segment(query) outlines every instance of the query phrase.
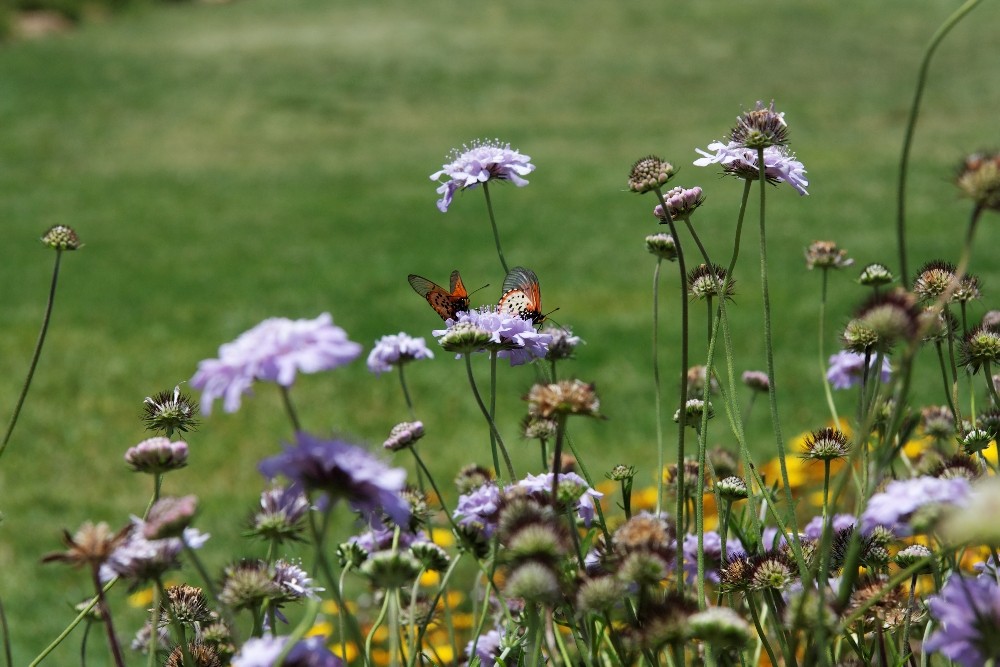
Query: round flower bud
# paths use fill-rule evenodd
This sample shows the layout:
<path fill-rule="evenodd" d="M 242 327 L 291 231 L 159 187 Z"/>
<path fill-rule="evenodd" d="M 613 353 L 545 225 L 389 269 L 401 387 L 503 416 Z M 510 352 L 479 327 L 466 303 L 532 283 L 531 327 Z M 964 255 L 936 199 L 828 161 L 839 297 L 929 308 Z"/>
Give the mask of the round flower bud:
<path fill-rule="evenodd" d="M 741 478 L 736 476 L 729 476 L 719 481 L 716 485 L 716 489 L 724 500 L 731 502 L 746 499 L 749 495 L 749 491 L 745 481 Z"/>
<path fill-rule="evenodd" d="M 732 299 L 734 292 L 734 280 L 729 279 L 727 284 L 727 272 L 723 267 L 716 265 L 709 266 L 702 263 L 688 274 L 688 291 L 693 298 L 706 299 L 719 296 L 724 287 L 726 298 Z"/>
<path fill-rule="evenodd" d="M 622 603 L 625 592 L 625 588 L 620 580 L 612 576 L 605 576 L 585 580 L 581 585 L 577 594 L 577 607 L 584 612 L 594 612 L 601 613 L 612 609 Z"/>
<path fill-rule="evenodd" d="M 468 354 L 484 348 L 491 340 L 490 333 L 471 322 L 457 322 L 451 327 L 438 340 L 441 347 L 447 351 L 459 354 Z"/>
<path fill-rule="evenodd" d="M 647 250 L 661 259 L 672 261 L 676 260 L 677 256 L 677 249 L 676 242 L 670 234 L 663 233 L 652 235 L 645 236 L 645 242 Z"/>
<path fill-rule="evenodd" d="M 692 638 L 699 639 L 714 647 L 741 649 L 749 644 L 755 636 L 746 620 L 733 610 L 727 607 L 713 607 L 694 614 L 688 618 L 688 632 Z"/>
<path fill-rule="evenodd" d="M 78 235 L 71 227 L 64 225 L 55 225 L 48 230 L 40 239 L 43 244 L 50 248 L 61 251 L 66 250 L 72 251 L 82 247 Z"/>
<path fill-rule="evenodd" d="M 742 381 L 747 387 L 756 392 L 767 393 L 770 389 L 770 383 L 767 373 L 762 371 L 745 371 L 742 375 Z"/>
<path fill-rule="evenodd" d="M 619 464 L 614 467 L 607 477 L 613 481 L 622 481 L 629 480 L 635 477 L 636 471 L 633 466 L 627 466 L 623 464 Z"/>
<path fill-rule="evenodd" d="M 126 462 L 133 471 L 151 474 L 160 474 L 186 466 L 188 455 L 188 445 L 182 441 L 171 442 L 169 438 L 163 437 L 155 437 L 143 441 L 137 445 L 128 449 L 124 457 Z"/>
<path fill-rule="evenodd" d="M 631 191 L 643 194 L 667 183 L 676 171 L 671 164 L 655 156 L 650 155 L 635 162 L 630 171 L 628 182 L 628 186 Z"/>
<path fill-rule="evenodd" d="M 415 444 L 424 434 L 424 427 L 422 421 L 415 421 L 413 422 L 402 422 L 394 426 L 391 430 L 389 436 L 384 443 L 384 448 L 393 451 L 399 451 Z"/>
<path fill-rule="evenodd" d="M 867 286 L 876 287 L 882 286 L 890 283 L 895 279 L 892 273 L 885 265 L 878 263 L 873 263 L 866 266 L 862 271 L 858 279 L 859 284 Z"/>
<path fill-rule="evenodd" d="M 421 564 L 414 556 L 407 552 L 399 552 L 395 553 L 390 550 L 375 552 L 361 565 L 360 569 L 372 582 L 378 588 L 388 590 L 398 589 L 410 585 L 419 574 L 421 569 Z"/>

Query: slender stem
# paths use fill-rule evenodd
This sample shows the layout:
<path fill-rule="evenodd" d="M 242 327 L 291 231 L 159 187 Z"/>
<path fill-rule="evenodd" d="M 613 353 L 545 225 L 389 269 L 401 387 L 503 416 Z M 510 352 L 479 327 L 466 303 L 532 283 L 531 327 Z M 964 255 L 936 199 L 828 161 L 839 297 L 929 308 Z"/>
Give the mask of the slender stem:
<path fill-rule="evenodd" d="M 377 630 L 382 624 L 386 617 L 391 597 L 392 591 L 386 591 L 384 597 L 383 603 L 377 616 L 373 623 L 364 643 L 366 657 L 372 656 L 372 643 Z"/>
<path fill-rule="evenodd" d="M 404 369 L 405 363 L 399 363 L 397 366 L 399 379 L 401 387 L 411 420 L 415 420 L 415 412 L 413 402 L 406 382 Z"/>
<path fill-rule="evenodd" d="M 320 609 L 321 602 L 319 598 L 307 598 L 305 602 L 306 609 L 304 615 L 295 628 L 288 636 L 286 641 L 281 651 L 273 664 L 277 665 L 281 665 L 285 664 L 285 659 L 295 646 L 307 633 L 312 628 Z"/>
<path fill-rule="evenodd" d="M 660 372 L 658 358 L 658 317 L 659 281 L 662 259 L 658 257 L 655 265 L 653 279 L 652 365 L 653 371 L 657 449 L 657 482 L 656 513 L 658 517 L 662 511 L 664 486 L 663 481 L 665 462 L 662 416 Z"/>
<path fill-rule="evenodd" d="M 26 377 L 19 397 L 0 446 L 0 458 L 6 449 L 18 419 L 33 378 L 45 339 L 52 312 L 58 279 L 62 250 L 56 248 L 56 255 L 46 308 L 42 324 Z"/>
<path fill-rule="evenodd" d="M 151 607 L 149 613 L 150 635 L 147 650 L 147 667 L 155 667 L 157 660 L 157 653 L 160 643 L 159 628 L 159 624 L 161 600 L 161 595 L 159 587 L 153 586 L 152 589 L 153 598 Z"/>
<path fill-rule="evenodd" d="M 47 646 L 29 663 L 29 667 L 36 667 L 78 626 L 80 622 L 84 620 L 98 603 L 103 598 L 95 595 L 90 601 L 55 639 Z M 100 589 L 102 593 L 106 593 L 116 584 L 119 578 L 115 577 L 110 580 Z"/>
<path fill-rule="evenodd" d="M 205 591 L 210 599 L 216 607 L 223 608 L 224 606 L 219 603 L 216 589 L 212 579 L 197 553 L 184 539 L 182 539 L 183 549 L 198 572 L 203 582 Z"/>
<path fill-rule="evenodd" d="M 498 450 L 503 456 L 504 460 L 510 480 L 513 481 L 516 477 L 509 455 L 493 419 L 489 411 L 485 405 L 478 390 L 472 370 L 471 361 L 471 355 L 466 352 L 465 357 L 468 378 L 476 401 L 483 415 L 486 419 L 490 427 L 492 451 L 494 462 L 495 473 L 500 479 L 500 471 L 498 454 Z"/>
<path fill-rule="evenodd" d="M 96 593 L 98 611 L 104 623 L 110 650 L 112 654 L 116 667 L 124 667 L 125 663 L 116 635 L 110 612 L 104 594 L 104 588 L 100 582 L 99 567 L 95 565 L 91 570 L 92 580 Z"/>
<path fill-rule="evenodd" d="M 496 247 L 501 264 L 505 274 L 509 273 L 509 269 L 505 259 L 501 245 L 500 238 L 489 191 L 488 183 L 484 182 L 482 185 L 485 197 L 495 242 Z"/>
<path fill-rule="evenodd" d="M 558 505 L 558 491 L 559 479 L 562 469 L 562 449 L 565 436 L 566 420 L 566 415 L 560 413 L 557 417 L 556 439 L 554 451 L 552 467 L 553 475 L 551 487 L 552 503 Z"/>
<path fill-rule="evenodd" d="M 967 14 L 979 4 L 981 0 L 967 0 L 964 4 L 951 14 L 932 36 L 927 46 L 918 72 L 917 83 L 906 126 L 899 169 L 899 180 L 897 192 L 897 240 L 900 257 L 900 268 L 904 287 L 909 279 L 905 238 L 905 196 L 909 157 L 912 142 L 924 88 L 927 80 L 930 62 L 937 47 L 952 28 Z"/>
<path fill-rule="evenodd" d="M 409 449 L 414 457 L 417 464 L 427 477 L 437 497 L 442 509 L 450 522 L 453 529 L 458 532 L 458 527 L 446 506 L 442 495 L 435 482 L 433 477 L 415 447 L 411 446 Z"/>
<path fill-rule="evenodd" d="M 989 394 L 994 402 L 994 405 L 1000 407 L 1000 397 L 993 382 L 993 378 L 991 364 L 989 360 L 985 360 L 983 367 L 984 371 L 984 376 Z"/>
<path fill-rule="evenodd" d="M 290 388 L 283 385 L 279 385 L 280 387 L 283 403 L 287 414 L 293 426 L 294 432 L 299 432 L 302 430 L 298 416 L 290 397 Z"/>
<path fill-rule="evenodd" d="M 818 347 L 819 353 L 819 365 L 820 373 L 823 384 L 826 400 L 833 422 L 835 428 L 839 428 L 840 420 L 832 394 L 831 385 L 826 373 L 826 357 L 824 347 L 825 319 L 827 299 L 829 269 L 825 267 L 821 269 L 822 273 L 821 284 L 821 297 L 819 317 Z"/>
<path fill-rule="evenodd" d="M 755 627 L 759 640 L 762 644 L 770 660 L 770 665 L 777 665 L 781 664 L 776 658 L 765 631 L 761 623 L 760 616 L 756 603 L 752 594 L 748 594 L 745 599 L 750 612 L 752 621 Z"/>
<path fill-rule="evenodd" d="M 949 383 L 948 372 L 944 355 L 942 344 L 940 340 L 935 340 L 935 346 L 939 362 L 940 369 L 944 385 L 944 393 L 955 424 L 956 432 L 961 431 L 961 424 L 959 415 L 956 410 L 951 393 Z"/>
<path fill-rule="evenodd" d="M 7 667 L 12 667 L 13 664 L 8 622 L 6 612 L 1 600 L 0 602 L 0 628 L 2 628 L 4 653 Z M 86 634 L 83 643 L 85 648 L 86 638 Z M 89 622 L 86 628 L 89 629 Z"/>

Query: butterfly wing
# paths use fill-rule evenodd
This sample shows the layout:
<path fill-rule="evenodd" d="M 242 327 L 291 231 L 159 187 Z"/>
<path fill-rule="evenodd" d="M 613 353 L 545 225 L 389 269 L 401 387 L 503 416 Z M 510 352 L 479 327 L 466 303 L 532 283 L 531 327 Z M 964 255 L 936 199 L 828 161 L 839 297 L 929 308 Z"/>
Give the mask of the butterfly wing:
<path fill-rule="evenodd" d="M 451 276 L 451 288 L 450 292 L 443 287 L 426 278 L 413 274 L 409 274 L 408 279 L 410 285 L 417 293 L 424 297 L 434 310 L 445 320 L 454 318 L 457 312 L 468 310 L 469 299 L 460 277 L 459 273 L 456 269 Z"/>
<path fill-rule="evenodd" d="M 515 315 L 538 324 L 544 320 L 544 316 L 541 312 L 541 302 L 539 282 L 537 276 L 532 270 L 521 267 L 513 267 L 506 276 L 503 283 L 503 294 L 498 304 L 498 311 L 503 314 L 510 315 Z"/>

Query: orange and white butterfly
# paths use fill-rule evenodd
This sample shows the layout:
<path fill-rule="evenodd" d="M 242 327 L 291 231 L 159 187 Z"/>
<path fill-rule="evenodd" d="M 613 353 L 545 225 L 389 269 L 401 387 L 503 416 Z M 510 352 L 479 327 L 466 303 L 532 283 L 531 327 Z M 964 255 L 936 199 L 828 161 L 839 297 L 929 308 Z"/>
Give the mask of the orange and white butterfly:
<path fill-rule="evenodd" d="M 513 315 L 531 321 L 535 324 L 540 324 L 546 317 L 541 311 L 541 300 L 539 283 L 536 275 L 532 270 L 521 267 L 515 267 L 508 272 L 503 283 L 503 291 L 497 307 L 498 312 L 504 315 Z"/>
<path fill-rule="evenodd" d="M 430 280 L 414 274 L 409 274 L 408 279 L 410 285 L 416 292 L 426 299 L 431 306 L 444 320 L 453 319 L 457 312 L 469 310 L 469 302 L 468 293 L 463 284 L 458 270 L 454 270 L 450 277 L 450 291 Z"/>

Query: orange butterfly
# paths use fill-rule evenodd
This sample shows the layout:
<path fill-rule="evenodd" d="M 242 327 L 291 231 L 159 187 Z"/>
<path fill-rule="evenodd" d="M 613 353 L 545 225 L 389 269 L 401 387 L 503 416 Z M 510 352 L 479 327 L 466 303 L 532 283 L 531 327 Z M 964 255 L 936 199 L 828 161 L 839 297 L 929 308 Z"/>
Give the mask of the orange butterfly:
<path fill-rule="evenodd" d="M 469 310 L 469 302 L 468 293 L 463 284 L 458 270 L 454 270 L 450 277 L 450 291 L 432 281 L 414 274 L 409 274 L 408 279 L 410 285 L 416 292 L 426 299 L 431 306 L 444 320 L 453 319 L 457 312 Z"/>
<path fill-rule="evenodd" d="M 499 301 L 497 308 L 500 313 L 506 315 L 515 315 L 531 321 L 535 324 L 540 324 L 545 318 L 541 311 L 541 302 L 539 282 L 537 276 L 532 270 L 521 267 L 514 267 L 507 275 L 503 283 L 503 293 Z"/>

